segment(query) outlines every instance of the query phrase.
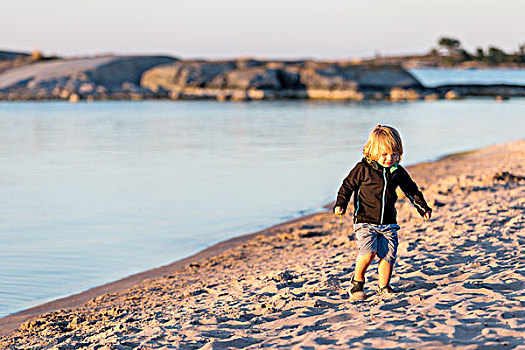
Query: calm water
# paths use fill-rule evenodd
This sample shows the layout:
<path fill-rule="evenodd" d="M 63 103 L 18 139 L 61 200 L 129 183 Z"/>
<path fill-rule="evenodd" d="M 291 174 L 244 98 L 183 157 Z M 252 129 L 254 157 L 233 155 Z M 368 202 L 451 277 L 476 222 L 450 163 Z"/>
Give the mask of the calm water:
<path fill-rule="evenodd" d="M 360 150 L 370 129 L 380 122 L 396 126 L 403 136 L 406 150 L 404 164 L 437 158 L 442 155 L 523 137 L 525 100 L 514 99 L 501 103 L 485 100 L 361 104 L 293 102 L 227 103 L 203 102 L 105 102 L 72 104 L 56 102 L 0 103 L 0 223 L 0 316 L 177 260 L 222 240 L 261 229 L 275 223 L 315 211 L 334 198 L 340 182 L 352 165 L 360 159 Z"/>
<path fill-rule="evenodd" d="M 411 69 L 410 71 L 425 87 L 434 87 L 442 85 L 467 84 L 473 84 L 486 85 L 501 84 L 518 85 L 525 86 L 525 69 L 465 69 L 449 69 L 423 68 L 421 69 Z"/>

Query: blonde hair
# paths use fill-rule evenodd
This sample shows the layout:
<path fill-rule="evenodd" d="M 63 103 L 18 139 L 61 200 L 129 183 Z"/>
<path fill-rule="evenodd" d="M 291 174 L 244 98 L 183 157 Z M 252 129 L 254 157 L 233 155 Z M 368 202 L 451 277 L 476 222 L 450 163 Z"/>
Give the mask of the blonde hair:
<path fill-rule="evenodd" d="M 392 153 L 398 153 L 400 162 L 403 152 L 403 147 L 401 137 L 398 131 L 392 127 L 378 124 L 370 133 L 368 139 L 363 149 L 363 153 L 367 159 L 376 161 L 379 159 L 380 151 L 384 151 Z"/>

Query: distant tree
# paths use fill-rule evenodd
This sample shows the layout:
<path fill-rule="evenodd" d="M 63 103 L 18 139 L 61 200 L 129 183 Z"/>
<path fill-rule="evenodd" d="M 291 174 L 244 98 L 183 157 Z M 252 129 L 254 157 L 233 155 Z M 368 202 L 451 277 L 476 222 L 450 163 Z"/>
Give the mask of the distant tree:
<path fill-rule="evenodd" d="M 499 48 L 494 46 L 489 46 L 486 50 L 481 47 L 477 47 L 474 53 L 470 53 L 461 47 L 460 41 L 454 38 L 448 37 L 441 37 L 438 41 L 438 46 L 430 51 L 427 55 L 435 56 L 439 63 L 446 66 L 454 66 L 459 63 L 472 60 L 489 64 L 516 64 L 520 65 L 525 64 L 525 43 L 519 45 L 518 50 L 509 54 Z M 446 50 L 446 54 L 442 53 Z"/>
<path fill-rule="evenodd" d="M 441 37 L 438 41 L 438 47 L 442 50 L 446 50 L 447 54 L 439 59 L 440 63 L 447 66 L 453 66 L 459 63 L 467 60 L 471 60 L 471 55 L 466 51 L 461 48 L 460 41 L 454 38 L 446 37 Z"/>
<path fill-rule="evenodd" d="M 489 61 L 490 62 L 495 64 L 508 62 L 508 55 L 502 50 L 498 48 L 494 47 L 489 47 L 487 57 Z"/>
<path fill-rule="evenodd" d="M 519 46 L 519 49 L 517 53 L 518 57 L 518 64 L 522 64 L 525 63 L 525 44 L 523 44 Z"/>
<path fill-rule="evenodd" d="M 457 52 L 461 45 L 460 46 L 460 41 L 456 39 L 447 37 L 441 37 L 438 41 L 438 45 L 443 48 L 447 50 L 449 54 L 449 56 L 454 56 Z"/>
<path fill-rule="evenodd" d="M 483 48 L 479 47 L 477 48 L 476 49 L 476 55 L 475 53 L 476 59 L 481 61 L 485 58 L 485 54 Z"/>

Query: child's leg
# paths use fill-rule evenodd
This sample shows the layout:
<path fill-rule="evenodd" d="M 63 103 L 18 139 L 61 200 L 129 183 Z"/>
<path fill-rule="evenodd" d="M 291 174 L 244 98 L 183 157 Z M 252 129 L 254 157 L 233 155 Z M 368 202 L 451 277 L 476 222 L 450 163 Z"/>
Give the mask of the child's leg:
<path fill-rule="evenodd" d="M 381 288 L 386 286 L 390 284 L 390 281 L 393 269 L 393 264 L 389 263 L 384 259 L 380 259 L 378 266 L 379 280 L 379 287 Z"/>
<path fill-rule="evenodd" d="M 379 281 L 378 282 L 380 288 L 387 287 L 390 283 L 392 273 L 397 254 L 398 242 L 397 230 L 401 228 L 397 225 L 391 224 L 392 225 L 387 225 L 383 228 L 381 233 L 378 237 L 378 249 L 377 254 L 380 260 L 378 266 Z"/>
<path fill-rule="evenodd" d="M 359 281 L 364 281 L 365 279 L 365 274 L 368 268 L 375 257 L 375 252 L 374 252 L 364 255 L 358 255 L 356 259 L 356 265 L 355 269 L 354 280 Z"/>
<path fill-rule="evenodd" d="M 364 282 L 365 280 L 365 275 L 366 271 L 375 257 L 377 250 L 377 232 L 374 227 L 375 225 L 363 223 L 354 224 L 354 228 L 357 244 L 359 251 L 356 261 L 354 280 Z"/>

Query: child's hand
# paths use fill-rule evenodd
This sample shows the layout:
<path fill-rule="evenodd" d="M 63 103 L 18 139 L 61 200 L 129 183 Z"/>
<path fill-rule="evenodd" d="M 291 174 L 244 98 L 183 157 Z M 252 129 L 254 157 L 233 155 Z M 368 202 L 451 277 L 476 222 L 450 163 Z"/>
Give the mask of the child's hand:
<path fill-rule="evenodd" d="M 343 214 L 343 211 L 341 207 L 337 206 L 334 209 L 334 214 L 339 215 Z"/>
<path fill-rule="evenodd" d="M 430 220 L 431 216 L 431 212 L 429 211 L 427 211 L 424 215 L 424 219 L 426 223 L 428 220 Z"/>

